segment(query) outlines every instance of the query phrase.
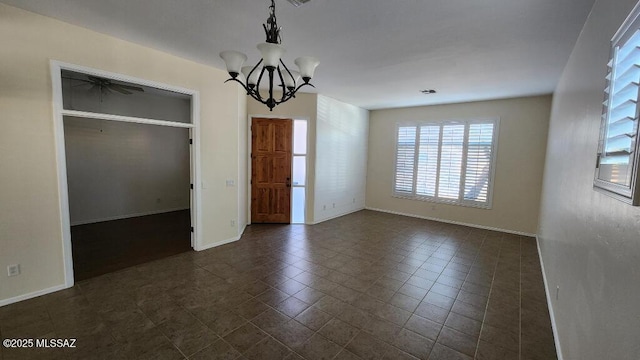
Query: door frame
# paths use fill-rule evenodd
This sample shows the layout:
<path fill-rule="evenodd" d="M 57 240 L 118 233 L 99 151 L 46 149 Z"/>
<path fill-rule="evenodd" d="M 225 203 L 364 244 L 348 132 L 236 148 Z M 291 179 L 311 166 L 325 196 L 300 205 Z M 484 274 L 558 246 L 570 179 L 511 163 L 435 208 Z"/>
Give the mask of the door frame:
<path fill-rule="evenodd" d="M 190 151 L 190 176 L 193 187 L 190 198 L 191 204 L 191 222 L 194 229 L 191 235 L 191 247 L 197 251 L 204 249 L 202 242 L 201 195 L 198 184 L 200 184 L 200 103 L 198 91 L 174 86 L 153 81 L 54 60 L 50 60 L 50 69 L 52 82 L 54 135 L 57 171 L 61 232 L 63 249 L 65 288 L 74 286 L 74 280 L 68 190 L 64 126 L 63 116 L 75 116 L 87 118 L 183 128 L 189 128 L 192 141 Z M 63 109 L 61 70 L 68 70 L 110 79 L 142 85 L 180 93 L 191 96 L 191 123 L 184 123 L 106 114 L 101 114 Z"/>
<path fill-rule="evenodd" d="M 252 151 L 252 122 L 253 118 L 286 119 L 290 119 L 295 122 L 295 120 L 303 120 L 307 121 L 307 155 L 305 158 L 306 171 L 305 176 L 305 219 L 304 224 L 309 224 L 308 211 L 307 211 L 309 200 L 309 187 L 308 183 L 309 179 L 309 156 L 310 152 L 309 148 L 310 130 L 310 126 L 311 122 L 309 116 L 299 116 L 259 114 L 248 114 L 247 119 L 247 179 L 246 183 L 247 201 L 247 225 L 251 225 L 252 197 L 251 191 L 252 169 L 251 153 Z M 290 197 L 291 205 L 291 212 L 293 209 L 293 196 Z M 292 166 L 293 168 L 293 149 L 292 151 Z"/>

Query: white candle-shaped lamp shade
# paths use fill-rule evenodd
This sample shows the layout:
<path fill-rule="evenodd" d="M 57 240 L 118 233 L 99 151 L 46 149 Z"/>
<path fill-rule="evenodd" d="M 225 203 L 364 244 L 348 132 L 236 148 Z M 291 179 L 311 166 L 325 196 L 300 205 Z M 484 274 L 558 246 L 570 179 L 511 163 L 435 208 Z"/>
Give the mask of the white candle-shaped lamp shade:
<path fill-rule="evenodd" d="M 295 88 L 298 81 L 300 77 L 300 74 L 296 71 L 291 71 L 290 70 L 291 74 L 285 70 L 287 69 L 282 69 L 282 73 L 284 81 L 286 87 L 291 90 Z"/>
<path fill-rule="evenodd" d="M 254 67 L 252 66 L 246 66 L 242 67 L 241 71 L 245 77 L 246 81 L 246 85 L 251 88 L 255 86 L 256 85 L 259 78 L 260 74 L 262 71 L 262 67 L 257 67 L 251 74 L 251 72 Z"/>
<path fill-rule="evenodd" d="M 220 53 L 220 56 L 225 62 L 228 73 L 234 78 L 240 73 L 242 65 L 247 59 L 246 55 L 240 52 L 236 51 L 224 51 Z"/>
<path fill-rule="evenodd" d="M 300 74 L 306 84 L 313 77 L 315 69 L 319 64 L 319 60 L 313 57 L 307 56 L 297 58 L 294 62 L 298 66 Z"/>
<path fill-rule="evenodd" d="M 271 43 L 262 43 L 257 45 L 258 50 L 261 52 L 263 61 L 263 66 L 267 68 L 273 68 L 277 67 L 282 56 L 285 52 L 285 48 L 280 45 Z"/>

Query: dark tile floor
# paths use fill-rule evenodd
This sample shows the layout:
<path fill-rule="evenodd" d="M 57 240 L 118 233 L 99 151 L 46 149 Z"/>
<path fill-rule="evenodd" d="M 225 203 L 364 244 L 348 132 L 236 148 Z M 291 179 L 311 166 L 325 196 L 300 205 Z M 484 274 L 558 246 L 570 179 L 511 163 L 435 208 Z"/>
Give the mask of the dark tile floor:
<path fill-rule="evenodd" d="M 0 308 L 0 333 L 3 338 L 77 338 L 76 349 L 0 349 L 2 359 L 291 359 L 522 359 L 556 359 L 555 350 L 535 240 L 530 238 L 368 211 L 362 211 L 314 226 L 254 225 L 248 227 L 240 241 L 202 252 L 189 252 L 81 282 L 73 288 Z"/>

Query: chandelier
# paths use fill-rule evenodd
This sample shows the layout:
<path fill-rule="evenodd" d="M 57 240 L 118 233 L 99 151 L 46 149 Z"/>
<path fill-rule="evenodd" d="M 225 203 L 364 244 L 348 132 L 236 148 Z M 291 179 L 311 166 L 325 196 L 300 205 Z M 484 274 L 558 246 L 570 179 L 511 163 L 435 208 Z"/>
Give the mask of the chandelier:
<path fill-rule="evenodd" d="M 316 58 L 305 56 L 297 58 L 294 62 L 297 66 L 299 71 L 290 70 L 281 59 L 286 50 L 281 45 L 281 28 L 278 27 L 275 12 L 275 1 L 271 0 L 267 24 L 263 24 L 266 36 L 266 43 L 257 44 L 257 48 L 261 52 L 262 58 L 255 66 L 241 66 L 247 59 L 246 55 L 237 51 L 224 51 L 219 54 L 225 62 L 228 73 L 232 77 L 224 82 L 235 81 L 242 85 L 248 95 L 269 107 L 271 112 L 275 106 L 294 98 L 297 91 L 304 86 L 313 86 L 310 81 L 319 62 Z M 263 96 L 260 91 L 261 85 L 268 86 L 268 96 Z M 274 91 L 279 88 L 282 95 L 278 99 L 274 98 Z M 268 84 L 263 83 L 268 76 Z M 304 82 L 299 82 L 301 77 Z"/>

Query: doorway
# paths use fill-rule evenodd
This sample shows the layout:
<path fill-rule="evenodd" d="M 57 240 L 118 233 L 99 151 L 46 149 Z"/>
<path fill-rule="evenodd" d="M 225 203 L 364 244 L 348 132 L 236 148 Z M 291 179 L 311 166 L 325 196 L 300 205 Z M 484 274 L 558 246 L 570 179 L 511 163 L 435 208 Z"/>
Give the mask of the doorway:
<path fill-rule="evenodd" d="M 55 126 L 66 286 L 71 287 L 75 281 L 184 251 L 200 247 L 199 194 L 197 187 L 199 175 L 199 105 L 198 92 L 79 66 L 52 61 L 51 66 L 54 97 L 54 118 Z M 92 206 L 97 200 L 103 200 L 102 206 Z M 91 254 L 105 255 L 91 260 Z M 102 263 L 102 269 L 95 268 L 96 263 Z"/>
<path fill-rule="evenodd" d="M 250 127 L 251 175 L 249 187 L 249 204 L 251 216 L 251 223 L 271 223 L 306 224 L 307 159 L 308 120 L 296 118 L 272 118 L 264 116 L 255 117 L 250 116 Z"/>
<path fill-rule="evenodd" d="M 64 116 L 65 147 L 68 187 L 73 262 L 75 279 L 82 280 L 191 250 L 189 129 L 152 125 Z"/>
<path fill-rule="evenodd" d="M 291 223 L 291 188 L 292 166 L 292 119 L 253 118 L 251 126 L 252 133 L 251 168 L 251 223 Z"/>

